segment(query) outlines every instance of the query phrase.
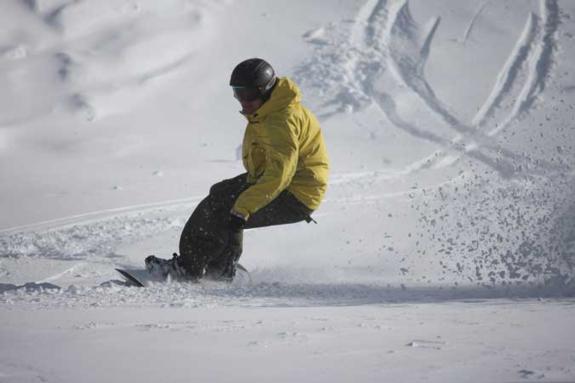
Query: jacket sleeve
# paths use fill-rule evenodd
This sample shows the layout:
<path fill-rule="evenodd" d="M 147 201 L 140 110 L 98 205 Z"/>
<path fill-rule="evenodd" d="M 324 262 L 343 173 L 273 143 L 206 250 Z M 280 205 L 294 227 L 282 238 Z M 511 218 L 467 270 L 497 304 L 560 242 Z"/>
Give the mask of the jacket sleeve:
<path fill-rule="evenodd" d="M 296 131 L 296 125 L 293 121 L 277 119 L 266 122 L 264 133 L 261 137 L 261 143 L 265 151 L 265 167 L 262 175 L 253 186 L 250 187 L 239 196 L 234 205 L 233 210 L 246 218 L 265 206 L 274 199 L 284 190 L 288 187 L 296 171 L 299 152 L 299 148 Z"/>

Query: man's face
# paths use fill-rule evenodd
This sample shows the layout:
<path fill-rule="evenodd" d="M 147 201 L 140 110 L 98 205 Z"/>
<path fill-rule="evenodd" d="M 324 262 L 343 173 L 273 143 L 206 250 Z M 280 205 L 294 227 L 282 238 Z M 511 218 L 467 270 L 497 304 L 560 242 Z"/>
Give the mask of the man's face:
<path fill-rule="evenodd" d="M 256 111 L 261 107 L 263 103 L 259 90 L 255 88 L 241 87 L 233 87 L 234 96 L 240 103 L 242 107 L 242 113 L 247 114 L 252 114 Z"/>
<path fill-rule="evenodd" d="M 242 107 L 242 112 L 247 115 L 255 113 L 258 109 L 262 106 L 263 102 L 261 99 L 257 98 L 257 99 L 251 101 L 243 100 L 238 100 L 240 103 Z"/>

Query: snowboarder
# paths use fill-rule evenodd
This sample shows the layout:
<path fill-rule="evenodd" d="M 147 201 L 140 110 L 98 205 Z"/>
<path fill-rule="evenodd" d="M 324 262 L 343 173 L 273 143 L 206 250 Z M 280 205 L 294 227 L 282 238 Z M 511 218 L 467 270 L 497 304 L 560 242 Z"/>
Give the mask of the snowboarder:
<path fill-rule="evenodd" d="M 177 279 L 196 281 L 202 278 L 230 281 L 235 277 L 237 263 L 242 253 L 243 230 L 253 228 L 293 223 L 303 221 L 312 222 L 311 214 L 320 204 L 326 191 L 328 175 L 328 158 L 325 143 L 316 117 L 301 104 L 301 93 L 296 84 L 287 77 L 277 77 L 271 65 L 262 59 L 255 58 L 244 61 L 237 65 L 231 74 L 230 85 L 242 108 L 241 112 L 248 121 L 242 145 L 243 165 L 248 172 L 212 185 L 208 196 L 200 202 L 187 222 L 181 234 L 179 246 L 179 257 L 176 253 L 171 261 L 149 256 L 146 260 L 146 265 L 149 270 L 157 268 Z"/>

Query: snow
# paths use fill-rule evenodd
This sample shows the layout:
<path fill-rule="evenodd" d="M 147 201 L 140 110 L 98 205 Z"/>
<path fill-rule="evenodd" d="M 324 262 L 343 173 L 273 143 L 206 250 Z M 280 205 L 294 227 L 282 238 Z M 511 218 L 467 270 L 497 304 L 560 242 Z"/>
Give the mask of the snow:
<path fill-rule="evenodd" d="M 575 281 L 574 117 L 575 4 L 566 0 L 495 1 L 416 0 L 292 1 L 288 4 L 265 1 L 137 0 L 3 0 L 0 16 L 0 339 L 0 382 L 150 381 L 301 381 L 310 382 L 385 381 L 575 381 L 574 312 Z M 168 258 L 177 248 L 180 230 L 193 209 L 215 182 L 243 172 L 237 155 L 245 122 L 227 84 L 229 73 L 240 60 L 262 56 L 301 85 L 305 102 L 320 118 L 333 167 L 327 199 L 314 215 L 319 224 L 300 224 L 247 231 L 242 262 L 251 272 L 251 281 L 242 278 L 230 285 L 166 283 L 142 289 L 122 286 L 114 267 L 139 267 L 149 253 Z"/>

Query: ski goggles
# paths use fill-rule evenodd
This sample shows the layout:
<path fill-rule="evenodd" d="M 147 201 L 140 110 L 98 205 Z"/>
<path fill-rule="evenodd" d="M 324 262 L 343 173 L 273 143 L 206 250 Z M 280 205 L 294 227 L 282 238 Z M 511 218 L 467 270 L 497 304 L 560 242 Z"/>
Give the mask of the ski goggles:
<path fill-rule="evenodd" d="M 234 95 L 234 97 L 240 101 L 245 101 L 250 102 L 255 100 L 261 97 L 261 93 L 259 89 L 258 88 L 244 87 L 232 87 Z"/>

